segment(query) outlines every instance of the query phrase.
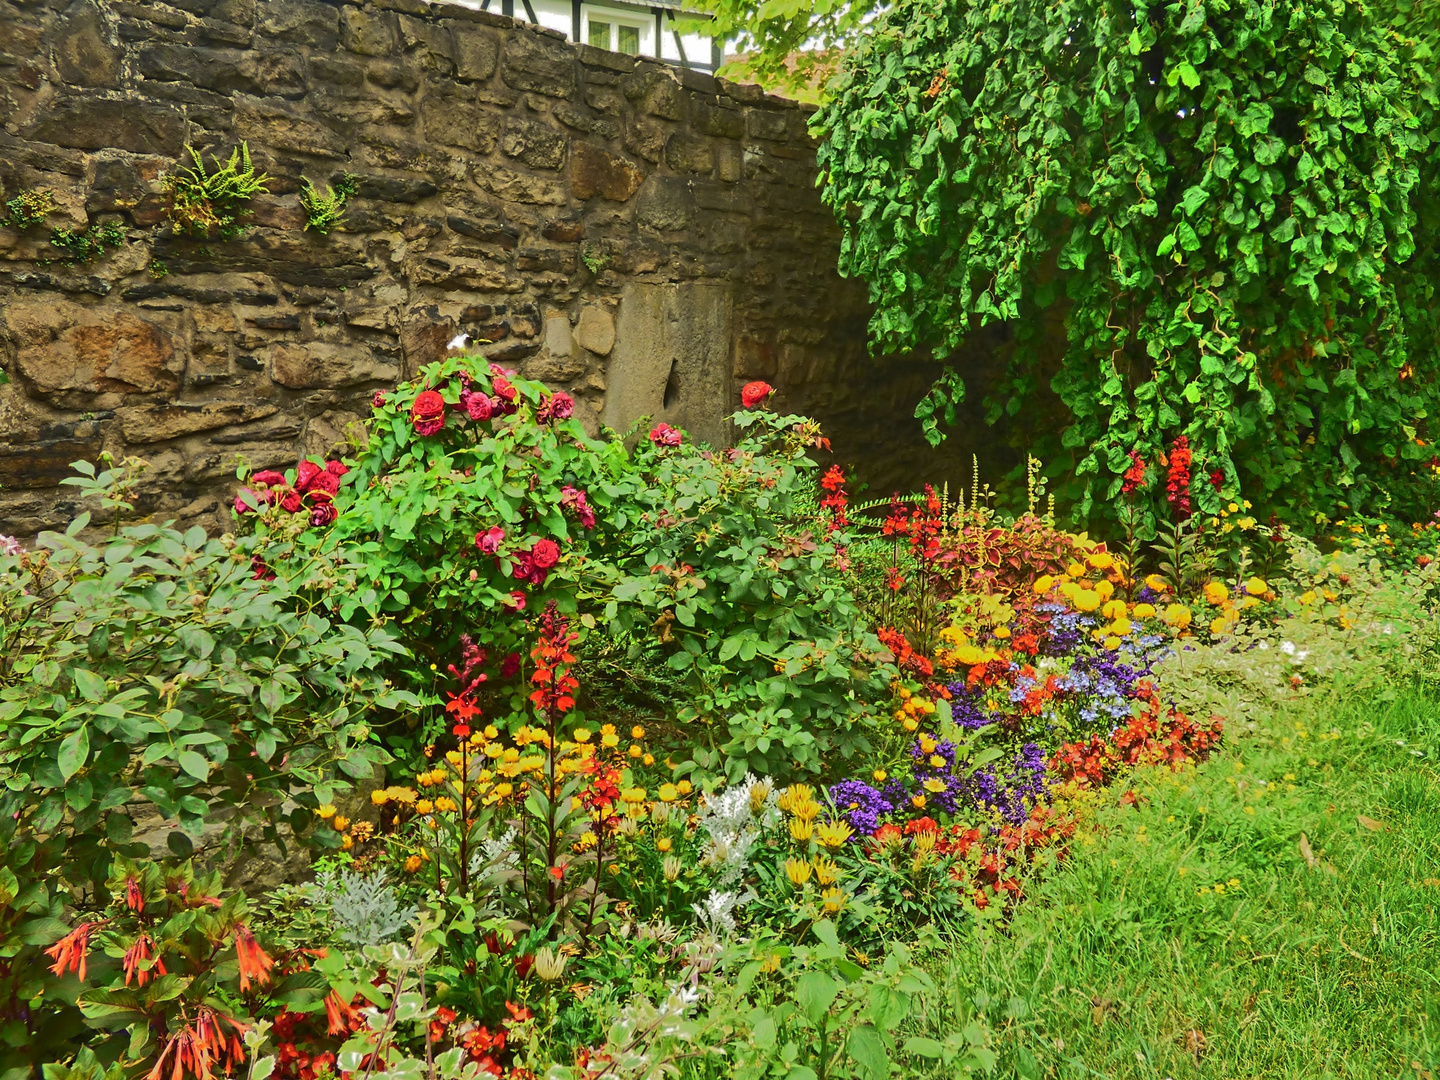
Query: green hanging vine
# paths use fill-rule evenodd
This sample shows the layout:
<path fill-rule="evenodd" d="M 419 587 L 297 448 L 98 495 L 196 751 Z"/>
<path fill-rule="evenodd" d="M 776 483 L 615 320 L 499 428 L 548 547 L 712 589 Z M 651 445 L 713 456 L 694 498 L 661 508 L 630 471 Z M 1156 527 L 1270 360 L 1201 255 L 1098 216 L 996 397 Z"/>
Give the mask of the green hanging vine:
<path fill-rule="evenodd" d="M 1313 521 L 1344 508 L 1414 513 L 1429 507 L 1434 452 L 1426 426 L 1437 394 L 1437 157 L 1432 141 L 1436 61 L 1427 45 L 1361 4 L 1326 0 L 1187 0 L 1150 6 L 1125 0 L 901 1 L 853 56 L 818 120 L 824 193 L 844 229 L 841 269 L 870 281 L 875 342 L 884 348 L 952 350 L 978 325 L 1002 319 L 1016 326 L 1014 355 L 992 410 L 1019 413 L 1047 380 L 1070 414 L 1057 452 L 1074 468 L 1067 492 L 1084 516 L 1117 493 L 1133 449 L 1151 461 L 1180 433 L 1194 449 L 1196 504 L 1207 513 L 1240 494 L 1293 520 Z M 921 402 L 933 442 L 942 438 L 936 421 L 959 393 L 953 379 Z M 1063 314 L 1063 354 L 1047 360 L 1043 333 L 1049 308 Z"/>

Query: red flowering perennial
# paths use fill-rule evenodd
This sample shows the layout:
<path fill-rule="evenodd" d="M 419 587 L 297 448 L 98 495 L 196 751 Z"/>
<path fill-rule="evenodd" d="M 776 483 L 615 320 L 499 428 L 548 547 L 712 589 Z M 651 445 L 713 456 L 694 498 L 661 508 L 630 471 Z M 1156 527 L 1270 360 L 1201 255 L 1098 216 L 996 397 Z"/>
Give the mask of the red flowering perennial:
<path fill-rule="evenodd" d="M 430 436 L 436 434 L 445 426 L 445 402 L 440 393 L 433 390 L 424 390 L 419 393 L 412 404 L 411 413 L 412 427 L 419 436 Z"/>
<path fill-rule="evenodd" d="M 542 614 L 539 640 L 530 654 L 536 665 L 530 682 L 537 687 L 530 695 L 530 700 L 542 713 L 557 715 L 570 711 L 575 705 L 574 694 L 580 684 L 570 671 L 576 659 L 569 651 L 570 646 L 579 639 L 579 634 L 569 631 L 567 618 L 560 615 L 554 601 L 550 601 Z"/>
<path fill-rule="evenodd" d="M 1167 483 L 1167 499 L 1173 507 L 1177 520 L 1184 521 L 1191 516 L 1190 490 L 1192 454 L 1188 444 L 1188 436 L 1180 435 L 1175 439 L 1169 455 Z"/>
<path fill-rule="evenodd" d="M 1131 463 L 1124 474 L 1120 493 L 1124 496 L 1128 496 L 1145 485 L 1145 463 L 1138 451 L 1130 450 Z"/>
<path fill-rule="evenodd" d="M 848 526 L 848 493 L 844 490 L 845 478 L 843 470 L 837 465 L 832 465 L 822 478 L 819 484 L 827 494 L 820 500 L 820 506 L 830 512 L 831 519 L 827 526 L 827 533 L 832 533 Z"/>

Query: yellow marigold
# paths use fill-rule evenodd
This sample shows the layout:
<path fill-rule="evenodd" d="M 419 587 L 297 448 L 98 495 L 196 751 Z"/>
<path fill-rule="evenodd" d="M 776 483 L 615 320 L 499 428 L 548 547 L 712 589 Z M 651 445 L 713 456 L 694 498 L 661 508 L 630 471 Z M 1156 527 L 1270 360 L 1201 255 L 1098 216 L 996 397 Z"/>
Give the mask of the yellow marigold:
<path fill-rule="evenodd" d="M 428 799 L 419 799 L 415 805 L 416 812 L 422 815 L 427 815 L 433 812 L 434 808 L 434 803 Z"/>
<path fill-rule="evenodd" d="M 903 721 L 903 726 L 907 732 L 913 733 L 919 728 L 919 721 L 910 716 Z"/>
<path fill-rule="evenodd" d="M 1109 629 L 1113 634 L 1121 636 L 1129 634 L 1134 628 L 1130 620 L 1122 615 L 1114 620 Z"/>
<path fill-rule="evenodd" d="M 1055 580 L 1050 574 L 1045 574 L 1036 579 L 1033 585 L 1033 591 L 1038 595 L 1046 595 L 1054 586 Z"/>
<path fill-rule="evenodd" d="M 1084 612 L 1094 611 L 1100 607 L 1102 601 L 1098 592 L 1090 589 L 1083 589 L 1075 592 L 1072 598 L 1072 602 L 1077 610 Z"/>
<path fill-rule="evenodd" d="M 1108 552 L 1092 552 L 1087 557 L 1086 561 L 1092 569 L 1103 570 L 1110 568 L 1114 562 L 1113 558 Z"/>
<path fill-rule="evenodd" d="M 802 886 L 809 881 L 812 874 L 812 868 L 809 862 L 803 859 L 796 859 L 792 858 L 786 860 L 785 865 L 786 875 L 791 884 L 798 887 Z"/>
<path fill-rule="evenodd" d="M 693 789 L 691 782 L 687 780 L 682 780 L 678 783 L 677 788 L 681 795 L 689 795 Z"/>
<path fill-rule="evenodd" d="M 588 742 L 593 734 L 586 728 L 576 728 L 572 735 L 573 740 L 579 744 L 584 744 Z"/>
<path fill-rule="evenodd" d="M 641 746 L 637 744 L 633 744 L 627 749 L 628 756 L 632 759 L 639 759 L 643 757 L 643 750 Z"/>
<path fill-rule="evenodd" d="M 1102 580 L 1095 585 L 1094 590 L 1102 602 L 1110 599 L 1114 591 L 1114 586 L 1110 581 Z"/>
<path fill-rule="evenodd" d="M 337 813 L 337 808 L 334 804 L 326 804 L 319 806 L 315 812 L 322 820 L 327 820 L 333 817 Z"/>
<path fill-rule="evenodd" d="M 382 806 L 389 801 L 389 797 L 384 789 L 377 789 L 371 792 L 370 798 L 373 805 L 378 806 Z"/>
<path fill-rule="evenodd" d="M 1245 587 L 1246 591 L 1250 596 L 1259 597 L 1265 595 L 1269 590 L 1269 585 L 1264 579 L 1257 576 L 1252 578 L 1247 581 Z"/>
<path fill-rule="evenodd" d="M 1165 579 L 1161 575 L 1152 573 L 1145 578 L 1145 583 L 1153 592 L 1164 592 L 1168 590 L 1168 585 Z"/>
<path fill-rule="evenodd" d="M 876 783 L 883 783 L 888 777 L 888 775 L 884 769 L 877 769 L 872 773 L 872 777 Z"/>
<path fill-rule="evenodd" d="M 1153 617 L 1156 613 L 1156 609 L 1153 605 L 1146 603 L 1138 603 L 1133 610 L 1133 615 L 1137 618 L 1143 619 Z"/>
<path fill-rule="evenodd" d="M 1223 617 L 1219 617 L 1211 621 L 1210 628 L 1211 633 L 1217 636 L 1227 633 L 1231 625 L 1228 620 Z"/>
<path fill-rule="evenodd" d="M 1103 639 L 1103 646 L 1108 650 L 1114 650 L 1119 648 L 1122 643 L 1122 639 L 1112 634 Z"/>
<path fill-rule="evenodd" d="M 1190 625 L 1192 617 L 1190 609 L 1182 604 L 1171 604 L 1166 607 L 1162 617 L 1166 624 L 1178 630 L 1184 630 Z"/>
<path fill-rule="evenodd" d="M 823 823 L 815 828 L 815 839 L 823 846 L 833 849 L 838 849 L 853 835 L 854 831 L 848 823 L 841 821 Z"/>
<path fill-rule="evenodd" d="M 602 746 L 608 749 L 612 749 L 618 746 L 620 740 L 618 735 L 613 733 L 602 734 L 601 741 Z"/>
<path fill-rule="evenodd" d="M 415 802 L 417 797 L 417 792 L 410 788 L 401 786 L 393 786 L 384 790 L 389 799 L 405 805 L 409 805 Z"/>
<path fill-rule="evenodd" d="M 601 726 L 601 734 L 616 734 L 617 730 L 614 724 L 607 723 Z"/>
<path fill-rule="evenodd" d="M 642 764 L 647 767 L 654 765 L 655 759 L 653 754 L 646 753 L 642 759 Z"/>
<path fill-rule="evenodd" d="M 922 794 L 917 794 L 910 799 L 911 803 L 914 808 L 919 809 L 924 809 L 927 801 L 925 796 Z"/>
<path fill-rule="evenodd" d="M 409 873 L 415 873 L 421 868 L 423 861 L 418 855 L 411 855 L 406 860 L 404 864 L 404 869 Z"/>
<path fill-rule="evenodd" d="M 941 630 L 938 636 L 941 641 L 952 645 L 956 645 L 964 642 L 965 638 L 965 634 L 958 626 L 950 625 Z"/>
<path fill-rule="evenodd" d="M 1220 581 L 1211 581 L 1205 585 L 1203 592 L 1206 601 L 1214 606 L 1221 606 L 1229 597 L 1229 589 Z"/>
<path fill-rule="evenodd" d="M 670 803 L 675 801 L 679 794 L 678 789 L 674 784 L 666 783 L 661 785 L 658 791 L 658 796 L 661 801 L 665 803 Z"/>
<path fill-rule="evenodd" d="M 1081 588 L 1081 586 L 1071 581 L 1066 580 L 1058 588 L 1058 592 L 1066 599 L 1072 602 L 1075 595 Z"/>
<path fill-rule="evenodd" d="M 1101 610 L 1102 616 L 1108 619 L 1116 619 L 1127 615 L 1127 605 L 1123 600 L 1113 599 L 1104 604 Z"/>
<path fill-rule="evenodd" d="M 994 629 L 993 632 L 994 637 L 998 639 L 1008 639 L 1011 635 L 1011 631 L 1008 626 L 999 626 Z"/>
<path fill-rule="evenodd" d="M 1086 573 L 1086 568 L 1081 562 L 1072 562 L 1067 567 L 1067 574 L 1073 578 L 1082 578 Z"/>

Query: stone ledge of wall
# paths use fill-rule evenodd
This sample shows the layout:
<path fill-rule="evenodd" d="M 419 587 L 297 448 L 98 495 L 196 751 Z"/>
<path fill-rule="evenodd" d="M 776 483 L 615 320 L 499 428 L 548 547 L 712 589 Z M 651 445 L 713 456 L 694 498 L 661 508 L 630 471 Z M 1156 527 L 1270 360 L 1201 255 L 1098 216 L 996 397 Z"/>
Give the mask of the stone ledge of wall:
<path fill-rule="evenodd" d="M 24 535 L 62 523 L 79 509 L 60 482 L 74 459 L 135 453 L 151 463 L 140 497 L 143 513 L 220 527 L 238 461 L 254 468 L 293 466 L 299 456 L 331 453 L 364 423 L 371 394 L 439 358 L 455 335 L 465 333 L 493 360 L 571 391 L 591 428 L 651 414 L 721 443 L 740 381 L 762 377 L 782 387 L 792 407 L 839 393 L 826 376 L 864 360 L 864 289 L 835 275 L 838 230 L 818 198 L 807 109 L 759 90 L 650 60 L 604 52 L 498 15 L 419 0 L 0 0 L 0 182 L 6 199 L 27 188 L 53 191 L 60 209 L 40 227 L 0 230 L 0 414 L 0 532 Z M 197 241 L 172 229 L 163 179 L 190 147 L 222 156 L 242 140 L 271 181 L 238 241 Z M 326 237 L 305 229 L 300 180 L 331 184 L 350 172 L 359 184 L 343 224 Z M 84 228 L 119 224 L 125 243 L 86 265 L 66 264 L 49 242 L 51 227 Z"/>

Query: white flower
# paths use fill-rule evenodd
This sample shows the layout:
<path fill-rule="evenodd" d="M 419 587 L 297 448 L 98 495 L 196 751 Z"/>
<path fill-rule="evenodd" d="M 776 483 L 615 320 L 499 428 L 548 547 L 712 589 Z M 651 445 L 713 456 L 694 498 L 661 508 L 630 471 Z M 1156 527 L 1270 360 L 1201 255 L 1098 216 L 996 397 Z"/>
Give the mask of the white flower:
<path fill-rule="evenodd" d="M 470 339 L 469 335 L 465 333 L 459 333 L 448 344 L 447 349 L 454 350 L 461 350 L 468 346 Z"/>
<path fill-rule="evenodd" d="M 1296 647 L 1293 642 L 1285 641 L 1280 646 L 1280 650 L 1287 655 L 1293 656 L 1296 651 Z"/>

